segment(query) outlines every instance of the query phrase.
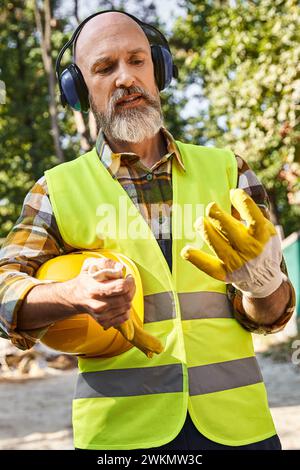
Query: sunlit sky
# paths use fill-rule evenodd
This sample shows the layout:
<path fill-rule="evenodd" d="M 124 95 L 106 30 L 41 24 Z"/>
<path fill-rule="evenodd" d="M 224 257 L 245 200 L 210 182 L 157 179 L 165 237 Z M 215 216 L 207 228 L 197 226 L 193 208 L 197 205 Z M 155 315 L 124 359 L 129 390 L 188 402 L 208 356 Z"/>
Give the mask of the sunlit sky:
<path fill-rule="evenodd" d="M 173 15 L 177 17 L 180 13 L 180 9 L 176 4 L 178 3 L 173 1 L 175 0 L 155 0 L 155 5 L 156 3 L 158 13 L 161 15 L 163 20 L 167 22 Z"/>
<path fill-rule="evenodd" d="M 153 0 L 157 7 L 157 10 L 163 21 L 170 24 L 172 21 L 172 19 L 180 14 L 181 10 L 178 6 L 176 0 Z M 99 8 L 99 0 L 89 0 L 88 2 L 81 0 L 79 3 L 79 15 L 80 19 L 83 19 L 90 14 L 96 12 Z M 129 13 L 134 13 L 134 5 L 138 5 L 138 0 L 127 0 L 126 4 L 126 8 Z M 64 11 L 69 11 L 73 6 L 73 2 L 63 1 L 63 7 Z"/>

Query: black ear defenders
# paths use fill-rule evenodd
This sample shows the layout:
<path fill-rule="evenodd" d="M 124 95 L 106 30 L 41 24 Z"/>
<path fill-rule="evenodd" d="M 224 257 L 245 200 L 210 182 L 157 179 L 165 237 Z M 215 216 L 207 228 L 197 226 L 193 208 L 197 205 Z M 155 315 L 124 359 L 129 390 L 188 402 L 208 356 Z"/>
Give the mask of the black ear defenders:
<path fill-rule="evenodd" d="M 131 14 L 118 10 L 105 10 L 89 16 L 77 27 L 69 41 L 63 46 L 58 55 L 56 62 L 56 75 L 59 85 L 61 102 L 63 106 L 70 105 L 73 109 L 84 112 L 88 112 L 89 108 L 89 93 L 82 74 L 78 66 L 73 62 L 60 74 L 60 66 L 62 58 L 65 52 L 69 47 L 73 46 L 73 54 L 74 52 L 77 39 L 83 27 L 89 20 L 98 15 L 109 12 L 117 12 L 122 13 L 132 18 L 143 30 L 148 40 L 151 47 L 151 54 L 154 67 L 155 80 L 160 91 L 167 87 L 170 83 L 173 77 L 178 78 L 178 69 L 174 64 L 169 46 L 167 40 L 161 32 L 153 26 L 143 22 Z"/>

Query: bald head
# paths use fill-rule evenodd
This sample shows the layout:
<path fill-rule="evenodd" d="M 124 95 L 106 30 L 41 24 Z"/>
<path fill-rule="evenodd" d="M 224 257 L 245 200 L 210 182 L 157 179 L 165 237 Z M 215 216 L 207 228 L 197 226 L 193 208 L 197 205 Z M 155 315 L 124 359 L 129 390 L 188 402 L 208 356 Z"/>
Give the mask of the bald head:
<path fill-rule="evenodd" d="M 126 39 L 134 41 L 136 46 L 143 47 L 150 52 L 150 46 L 146 36 L 139 24 L 130 17 L 125 14 L 118 12 L 107 12 L 94 17 L 85 24 L 80 33 L 76 42 L 76 62 L 80 68 L 86 66 L 89 59 L 91 59 L 91 55 L 95 56 L 98 51 L 101 52 L 110 49 L 121 40 L 125 48 L 127 42 Z"/>

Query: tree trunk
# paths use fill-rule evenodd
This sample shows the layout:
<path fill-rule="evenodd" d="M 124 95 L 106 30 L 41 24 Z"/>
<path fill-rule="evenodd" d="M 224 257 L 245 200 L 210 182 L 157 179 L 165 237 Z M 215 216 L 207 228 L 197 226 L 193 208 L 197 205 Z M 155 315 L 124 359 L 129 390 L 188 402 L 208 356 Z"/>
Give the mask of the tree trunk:
<path fill-rule="evenodd" d="M 74 0 L 74 15 L 76 20 L 78 24 L 80 23 L 79 14 L 78 12 L 79 8 L 78 0 Z"/>
<path fill-rule="evenodd" d="M 56 156 L 59 162 L 64 162 L 65 160 L 63 152 L 60 143 L 60 135 L 58 123 L 57 110 L 55 95 L 55 75 L 51 57 L 51 24 L 52 18 L 50 6 L 50 0 L 44 0 L 44 29 L 42 25 L 41 15 L 37 4 L 37 0 L 34 1 L 34 10 L 37 29 L 41 38 L 41 45 L 42 57 L 45 70 L 48 77 L 48 85 L 50 101 L 49 102 L 49 110 L 51 121 L 51 133 L 53 138 Z"/>
<path fill-rule="evenodd" d="M 96 123 L 93 114 L 89 111 L 88 119 L 85 121 L 83 113 L 73 110 L 74 119 L 77 131 L 80 136 L 80 146 L 83 151 L 89 151 L 92 147 L 97 137 Z M 79 14 L 79 0 L 74 0 L 74 16 L 78 24 L 80 23 Z"/>
<path fill-rule="evenodd" d="M 90 133 L 88 128 L 85 123 L 82 113 L 78 111 L 73 110 L 73 113 L 76 127 L 78 132 L 80 136 L 80 146 L 82 150 L 86 152 L 90 150 L 92 146 L 92 143 Z"/>

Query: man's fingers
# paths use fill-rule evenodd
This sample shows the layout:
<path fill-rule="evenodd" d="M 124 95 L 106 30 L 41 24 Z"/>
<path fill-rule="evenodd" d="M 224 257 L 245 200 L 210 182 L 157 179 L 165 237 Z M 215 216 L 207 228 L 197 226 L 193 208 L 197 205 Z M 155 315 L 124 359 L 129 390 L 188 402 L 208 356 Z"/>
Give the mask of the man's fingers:
<path fill-rule="evenodd" d="M 231 246 L 241 253 L 241 255 L 247 258 L 251 258 L 255 255 L 256 256 L 259 249 L 259 242 L 255 238 L 250 236 L 246 227 L 240 222 L 220 208 L 217 203 L 213 202 L 207 206 L 206 212 L 208 217 L 209 222 L 213 225 L 215 229 L 225 235 Z"/>
<path fill-rule="evenodd" d="M 112 309 L 108 311 L 105 311 L 103 314 L 99 313 L 94 313 L 93 316 L 98 323 L 101 324 L 104 329 L 107 329 L 113 326 L 117 326 L 126 321 L 129 320 L 131 307 L 127 308 L 124 307 L 124 309 L 115 309 L 117 310 Z"/>
<path fill-rule="evenodd" d="M 113 296 L 121 295 L 125 295 L 132 298 L 135 292 L 135 284 L 134 279 L 130 274 L 125 278 L 120 279 L 110 280 L 100 282 L 96 281 L 97 285 L 95 287 L 97 294 L 97 298 L 101 299 L 106 296 L 108 297 Z"/>
<path fill-rule="evenodd" d="M 130 274 L 128 274 L 125 279 L 124 287 L 126 291 L 130 296 L 131 300 L 132 299 L 136 291 L 136 287 L 134 277 Z"/>
<path fill-rule="evenodd" d="M 129 321 L 129 314 L 126 312 L 121 315 L 120 315 L 111 321 L 110 322 L 100 323 L 104 330 L 106 330 L 112 327 L 113 327 L 119 330 L 119 326 L 125 322 Z M 129 331 L 129 336 L 132 337 L 132 335 Z M 127 334 L 123 335 L 127 340 L 126 335 Z"/>
<path fill-rule="evenodd" d="M 220 259 L 226 266 L 231 271 L 240 267 L 239 257 L 235 250 L 231 246 L 228 240 L 225 235 L 220 232 L 213 224 L 211 224 L 207 218 L 200 217 L 195 224 L 195 228 L 206 242 L 212 249 Z"/>
<path fill-rule="evenodd" d="M 129 310 L 130 310 L 131 306 L 131 302 L 126 302 L 121 298 L 120 297 L 120 302 L 114 303 L 109 302 L 109 301 L 105 303 L 105 308 L 102 307 L 102 302 L 101 302 L 99 310 L 98 311 L 96 306 L 91 310 L 94 315 L 98 316 L 99 319 L 103 319 L 103 321 L 106 321 L 119 315 L 124 313 Z"/>
<path fill-rule="evenodd" d="M 221 281 L 225 281 L 226 277 L 226 270 L 224 264 L 221 260 L 216 257 L 206 253 L 192 246 L 185 246 L 181 252 L 181 256 L 185 259 L 189 261 L 201 270 L 212 277 Z"/>
<path fill-rule="evenodd" d="M 242 220 L 246 220 L 248 227 L 248 233 L 260 242 L 265 243 L 270 236 L 270 230 L 266 229 L 267 225 L 269 229 L 269 224 L 266 223 L 267 221 L 262 213 L 260 209 L 250 196 L 246 192 L 241 189 L 231 189 L 230 192 L 230 198 L 233 206 L 237 209 L 241 216 Z"/>

